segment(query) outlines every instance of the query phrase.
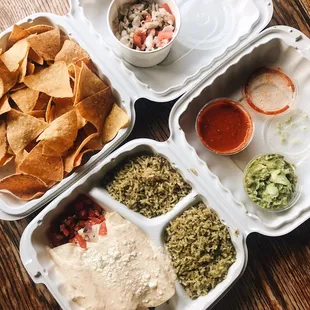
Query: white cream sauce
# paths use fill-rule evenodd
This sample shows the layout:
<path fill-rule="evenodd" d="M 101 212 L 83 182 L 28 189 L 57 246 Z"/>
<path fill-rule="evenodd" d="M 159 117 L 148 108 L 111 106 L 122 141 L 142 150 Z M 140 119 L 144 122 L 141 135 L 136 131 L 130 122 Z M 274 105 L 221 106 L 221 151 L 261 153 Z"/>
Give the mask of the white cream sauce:
<path fill-rule="evenodd" d="M 175 292 L 175 277 L 168 259 L 160 250 L 154 247 L 151 241 L 143 231 L 116 213 L 108 213 L 106 217 L 107 235 L 98 237 L 98 229 L 94 226 L 93 233 L 96 237 L 87 242 L 87 250 L 82 249 L 74 244 L 66 244 L 50 250 L 51 256 L 64 280 L 67 296 L 84 309 L 101 310 L 133 310 L 149 307 L 156 307 L 171 298 Z"/>

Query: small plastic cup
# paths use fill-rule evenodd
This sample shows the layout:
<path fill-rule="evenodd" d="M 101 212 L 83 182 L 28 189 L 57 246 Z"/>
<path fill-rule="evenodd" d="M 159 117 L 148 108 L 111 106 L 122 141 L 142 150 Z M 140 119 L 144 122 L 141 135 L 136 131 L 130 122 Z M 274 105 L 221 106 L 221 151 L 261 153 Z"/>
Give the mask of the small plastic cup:
<path fill-rule="evenodd" d="M 109 30 L 112 36 L 116 42 L 116 45 L 121 55 L 126 61 L 135 66 L 140 67 L 151 67 L 156 65 L 162 62 L 168 55 L 175 40 L 178 35 L 181 25 L 181 17 L 179 9 L 174 0 L 149 0 L 152 2 L 160 4 L 167 3 L 169 6 L 175 18 L 175 26 L 174 35 L 170 42 L 166 45 L 153 51 L 138 51 L 130 48 L 121 43 L 116 37 L 114 33 L 113 24 L 114 20 L 118 17 L 118 12 L 121 7 L 122 6 L 127 3 L 134 2 L 131 0 L 113 0 L 110 5 L 108 11 L 107 15 L 107 19 Z"/>
<path fill-rule="evenodd" d="M 229 98 L 218 98 L 216 99 L 211 101 L 202 107 L 198 114 L 196 118 L 195 124 L 196 132 L 200 140 L 208 150 L 215 154 L 220 155 L 229 156 L 237 154 L 241 152 L 246 149 L 251 142 L 254 136 L 255 129 L 255 125 L 252 118 L 251 114 L 248 111 L 241 103 L 236 101 Z M 245 137 L 245 139 L 244 143 L 239 146 L 241 147 L 233 150 L 234 151 L 228 152 L 220 152 L 213 149 L 207 144 L 204 141 L 201 137 L 200 132 L 198 126 L 198 121 L 201 114 L 208 106 L 217 104 L 223 102 L 228 102 L 236 106 L 241 110 L 243 111 L 247 118 L 250 124 L 250 134 Z"/>
<path fill-rule="evenodd" d="M 298 175 L 297 170 L 295 166 L 290 159 L 283 155 L 278 153 L 271 153 L 269 154 L 261 154 L 253 158 L 247 165 L 244 171 L 243 186 L 246 193 L 250 201 L 259 209 L 268 212 L 273 213 L 277 213 L 286 211 L 294 206 L 297 202 L 301 195 L 301 188 Z M 295 191 L 293 194 L 291 199 L 287 205 L 274 209 L 263 208 L 258 204 L 251 199 L 248 194 L 247 189 L 245 185 L 245 181 L 248 169 L 255 160 L 261 157 L 268 155 L 273 155 L 271 154 L 275 154 L 283 156 L 284 160 L 292 167 L 297 177 L 297 181 Z"/>

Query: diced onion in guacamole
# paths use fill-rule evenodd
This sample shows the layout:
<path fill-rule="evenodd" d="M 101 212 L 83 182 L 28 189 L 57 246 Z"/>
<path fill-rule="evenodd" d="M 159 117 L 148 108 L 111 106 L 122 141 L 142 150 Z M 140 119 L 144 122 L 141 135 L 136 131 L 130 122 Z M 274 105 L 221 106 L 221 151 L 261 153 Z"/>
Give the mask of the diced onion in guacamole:
<path fill-rule="evenodd" d="M 245 173 L 245 178 L 244 183 L 246 191 L 250 199 L 259 206 L 266 209 L 276 209 L 274 210 L 285 208 L 291 201 L 296 191 L 297 177 L 295 173 L 293 165 L 286 160 L 282 155 L 276 154 L 269 154 L 260 156 L 253 160 L 248 167 Z"/>

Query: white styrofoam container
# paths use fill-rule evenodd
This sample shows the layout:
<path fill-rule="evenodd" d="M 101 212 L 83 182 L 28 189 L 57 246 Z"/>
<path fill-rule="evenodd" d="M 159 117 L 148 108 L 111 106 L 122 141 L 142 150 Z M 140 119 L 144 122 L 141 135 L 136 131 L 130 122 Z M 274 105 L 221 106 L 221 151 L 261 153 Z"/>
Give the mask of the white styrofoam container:
<path fill-rule="evenodd" d="M 14 197 L 10 194 L 1 192 L 0 197 L 0 218 L 6 220 L 14 220 L 25 216 L 46 204 L 66 188 L 75 182 L 77 179 L 114 149 L 128 136 L 132 129 L 135 121 L 134 101 L 123 88 L 119 80 L 112 75 L 100 62 L 96 56 L 85 42 L 80 38 L 79 33 L 72 28 L 66 17 L 62 17 L 51 14 L 46 14 L 40 13 L 28 17 L 19 22 L 20 25 L 27 27 L 37 24 L 44 24 L 57 26 L 71 38 L 81 45 L 80 46 L 86 50 L 90 56 L 98 71 L 98 74 L 106 83 L 112 87 L 115 100 L 126 112 L 130 119 L 130 123 L 128 127 L 120 130 L 118 134 L 112 141 L 107 144 L 84 165 L 75 170 L 72 174 L 65 178 L 46 192 L 42 197 L 27 202 Z M 15 172 L 15 168 L 12 162 L 0 169 L 0 179 Z M 1 33 L 0 38 L 0 47 L 4 49 L 9 35 L 12 29 L 12 27 Z"/>
<path fill-rule="evenodd" d="M 173 139 L 177 146 L 182 148 L 181 154 L 203 175 L 202 179 L 204 184 L 217 183 L 222 195 L 218 195 L 221 200 L 226 200 L 231 212 L 237 216 L 247 232 L 258 232 L 265 235 L 274 236 L 286 234 L 294 229 L 310 217 L 310 197 L 309 193 L 310 177 L 308 173 L 310 166 L 310 159 L 309 142 L 306 138 L 302 143 L 302 151 L 294 153 L 286 151 L 287 147 L 279 146 L 269 130 L 271 124 L 289 118 L 291 112 L 277 116 L 268 116 L 260 114 L 248 107 L 254 121 L 256 130 L 252 143 L 243 152 L 230 157 L 218 156 L 208 151 L 199 140 L 195 130 L 195 119 L 202 106 L 209 101 L 219 97 L 228 97 L 239 101 L 243 101 L 242 86 L 256 69 L 261 67 L 280 68 L 293 80 L 297 87 L 298 93 L 296 97 L 293 110 L 300 109 L 309 115 L 310 111 L 308 100 L 310 93 L 309 81 L 310 77 L 310 39 L 299 31 L 289 27 L 281 26 L 275 26 L 264 31 L 236 53 L 224 63 L 216 68 L 201 82 L 178 101 L 171 112 L 169 123 Z M 296 165 L 301 189 L 301 196 L 295 205 L 287 211 L 278 213 L 271 213 L 256 207 L 249 199 L 243 187 L 244 168 L 255 156 L 266 153 L 280 153 L 288 157 Z"/>
<path fill-rule="evenodd" d="M 297 83 L 299 93 L 296 100 L 296 106 L 309 112 L 306 102 L 309 97 L 310 88 L 307 84 L 310 72 L 310 39 L 293 28 L 281 26 L 267 29 L 238 50 L 224 62 L 213 70 L 190 91 L 177 102 L 171 113 L 169 122 L 171 135 L 167 142 L 161 143 L 143 139 L 130 142 L 115 151 L 57 198 L 29 224 L 22 237 L 20 247 L 22 261 L 35 283 L 44 283 L 64 309 L 76 309 L 74 304 L 61 294 L 63 285 L 46 250 L 47 241 L 44 234 L 52 218 L 62 211 L 65 205 L 83 191 L 105 208 L 114 210 L 144 230 L 157 245 L 163 245 L 162 234 L 165 227 L 173 218 L 198 201 L 202 201 L 216 211 L 229 229 L 237 254 L 237 260 L 230 268 L 227 279 L 220 283 L 208 295 L 192 301 L 185 295 L 180 285 L 176 282 L 177 294 L 169 301 L 170 309 L 203 310 L 212 306 L 228 291 L 241 275 L 246 266 L 247 258 L 246 237 L 254 231 L 269 236 L 279 236 L 290 232 L 310 217 L 310 196 L 307 190 L 310 178 L 306 173 L 310 165 L 308 149 L 292 157 L 297 164 L 299 176 L 303 191 L 298 203 L 290 210 L 275 214 L 256 209 L 248 201 L 242 186 L 243 169 L 250 159 L 258 153 L 270 151 L 270 145 L 259 140 L 268 124 L 274 117 L 260 116 L 251 111 L 258 130 L 250 147 L 239 155 L 231 157 L 218 156 L 206 150 L 197 137 L 194 128 L 196 115 L 205 103 L 217 97 L 230 97 L 237 100 L 241 99 L 241 86 L 252 72 L 259 66 L 281 67 Z M 125 206 L 115 201 L 98 183 L 105 173 L 114 167 L 123 159 L 142 150 L 150 150 L 165 156 L 193 188 L 193 192 L 176 205 L 174 209 L 165 215 L 150 220 L 130 210 Z"/>
<path fill-rule="evenodd" d="M 38 13 L 25 18 L 16 24 L 27 26 L 41 23 L 45 24 L 56 25 L 77 42 L 87 51 L 97 67 L 99 75 L 113 88 L 115 97 L 118 102 L 127 112 L 131 120 L 129 127 L 121 130 L 115 139 L 106 145 L 83 166 L 78 168 L 69 176 L 46 192 L 42 197 L 28 202 L 22 201 L 8 194 L 0 193 L 0 219 L 7 220 L 16 220 L 28 215 L 46 204 L 74 183 L 118 146 L 129 134 L 134 126 L 135 118 L 134 102 L 141 97 L 160 102 L 175 99 L 191 88 L 209 72 L 211 68 L 222 62 L 231 55 L 236 47 L 241 45 L 258 33 L 266 26 L 271 18 L 273 10 L 272 2 L 268 0 L 218 0 L 213 12 L 211 6 L 201 17 L 201 11 L 188 6 L 185 1 L 177 0 L 183 20 L 192 19 L 196 22 L 192 25 L 198 27 L 202 23 L 206 29 L 198 28 L 202 31 L 210 33 L 210 35 L 196 43 L 191 49 L 184 47 L 184 42 L 194 38 L 192 33 L 187 33 L 188 25 L 183 26 L 180 33 L 182 40 L 175 43 L 167 59 L 161 64 L 152 68 L 138 68 L 128 64 L 120 58 L 112 42 L 115 43 L 112 36 L 108 31 L 106 13 L 111 1 L 87 0 L 71 0 L 69 14 L 61 16 L 45 13 Z M 0 47 L 4 47 L 12 27 L 0 33 Z M 11 164 L 0 169 L 0 178 L 10 174 L 15 170 Z M 227 25 L 223 28 L 210 30 L 207 25 L 214 24 L 219 25 L 223 19 L 227 20 Z M 230 29 L 234 29 L 233 34 L 226 32 Z M 191 1 L 198 6 L 201 2 Z M 210 48 L 206 52 L 206 42 Z"/>
<path fill-rule="evenodd" d="M 217 285 L 207 296 L 201 297 L 193 301 L 185 293 L 180 285 L 176 280 L 176 294 L 170 299 L 168 309 L 185 310 L 203 310 L 215 304 L 228 290 L 243 272 L 247 261 L 247 250 L 245 244 L 245 235 L 241 232 L 239 224 L 227 210 L 227 206 L 220 205 L 211 198 L 204 189 L 197 186 L 197 177 L 188 170 L 180 159 L 176 156 L 177 150 L 172 147 L 169 142 L 161 143 L 145 139 L 137 139 L 126 144 L 109 156 L 81 179 L 52 202 L 28 225 L 22 237 L 20 245 L 20 251 L 22 262 L 32 278 L 35 282 L 45 284 L 63 309 L 80 309 L 63 294 L 63 281 L 61 277 L 56 271 L 55 267 L 48 253 L 48 243 L 46 232 L 52 219 L 62 212 L 66 205 L 81 193 L 85 193 L 105 209 L 115 211 L 142 229 L 153 241 L 156 245 L 164 247 L 163 235 L 166 227 L 170 221 L 191 206 L 199 202 L 203 202 L 218 213 L 220 218 L 228 227 L 237 254 L 236 261 L 230 268 L 226 279 Z M 141 215 L 129 209 L 124 205 L 116 201 L 101 187 L 99 183 L 104 174 L 117 165 L 120 161 L 142 151 L 150 151 L 161 155 L 168 159 L 174 168 L 178 170 L 184 178 L 193 188 L 192 192 L 178 203 L 173 210 L 164 215 L 152 219 L 148 219 Z"/>

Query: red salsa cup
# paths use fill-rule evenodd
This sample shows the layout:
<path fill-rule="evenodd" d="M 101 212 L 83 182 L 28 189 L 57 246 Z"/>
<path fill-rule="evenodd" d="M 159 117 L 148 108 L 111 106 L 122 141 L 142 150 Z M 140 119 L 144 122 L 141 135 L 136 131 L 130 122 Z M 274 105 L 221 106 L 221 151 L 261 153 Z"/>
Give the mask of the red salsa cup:
<path fill-rule="evenodd" d="M 238 153 L 245 149 L 250 143 L 254 135 L 254 123 L 250 114 L 242 104 L 236 101 L 226 98 L 220 98 L 207 103 L 200 111 L 196 120 L 196 131 L 202 143 L 213 153 L 221 155 L 233 155 Z"/>

